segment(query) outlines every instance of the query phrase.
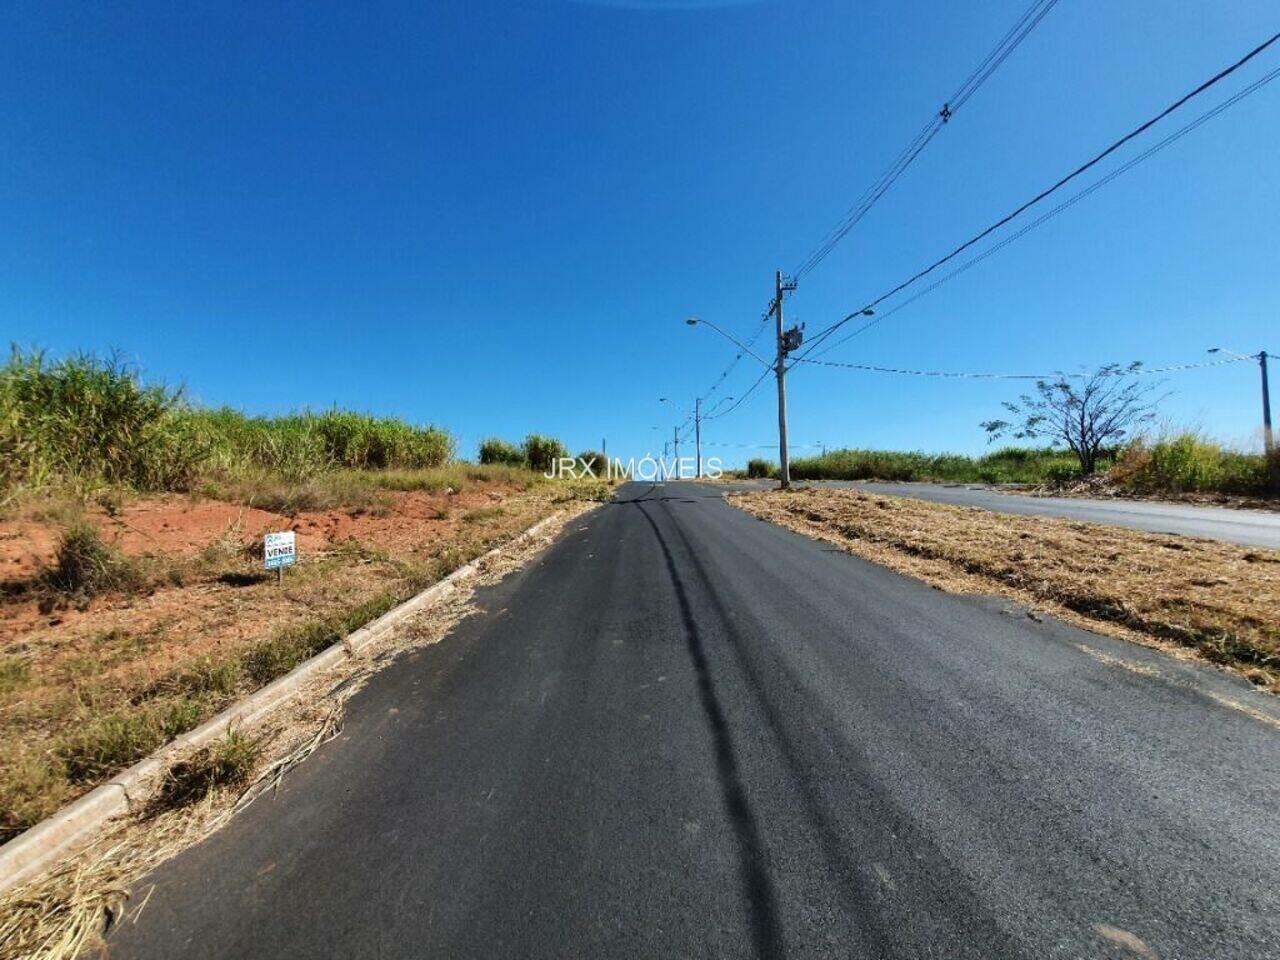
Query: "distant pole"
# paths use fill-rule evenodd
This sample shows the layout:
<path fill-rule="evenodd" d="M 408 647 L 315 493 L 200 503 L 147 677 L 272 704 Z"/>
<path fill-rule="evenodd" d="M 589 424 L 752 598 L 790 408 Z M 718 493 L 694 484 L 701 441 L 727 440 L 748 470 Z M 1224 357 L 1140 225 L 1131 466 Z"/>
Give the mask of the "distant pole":
<path fill-rule="evenodd" d="M 1267 366 L 1268 354 L 1263 349 L 1258 355 L 1261 377 L 1263 417 L 1263 432 L 1264 448 L 1267 461 L 1272 490 L 1280 493 L 1280 458 L 1277 457 L 1274 445 L 1269 394 L 1268 370 Z"/>
<path fill-rule="evenodd" d="M 677 472 L 678 474 L 679 447 L 678 426 L 673 427 L 673 449 L 674 457 L 677 463 Z"/>
<path fill-rule="evenodd" d="M 696 450 L 696 479 L 702 479 L 701 433 L 700 428 L 701 424 L 700 403 L 700 398 L 695 398 L 695 428 Z"/>
<path fill-rule="evenodd" d="M 601 451 L 607 461 L 607 438 L 602 438 L 602 447 Z"/>

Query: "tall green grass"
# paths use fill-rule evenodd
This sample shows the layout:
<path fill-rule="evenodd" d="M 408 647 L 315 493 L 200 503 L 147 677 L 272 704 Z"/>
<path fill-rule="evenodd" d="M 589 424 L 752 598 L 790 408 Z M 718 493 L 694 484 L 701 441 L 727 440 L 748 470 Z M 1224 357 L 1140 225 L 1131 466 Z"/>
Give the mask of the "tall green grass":
<path fill-rule="evenodd" d="M 1060 484 L 1080 477 L 1079 463 L 1071 452 L 1050 448 L 1007 447 L 977 458 L 951 454 L 846 449 L 829 451 L 821 456 L 792 460 L 791 477 L 797 480 L 864 480 L 984 483 Z M 1269 481 L 1265 456 L 1234 450 L 1190 431 L 1134 440 L 1119 451 L 1106 452 L 1098 472 L 1109 485 L 1121 491 L 1158 494 L 1213 493 L 1258 496 L 1268 495 Z M 748 462 L 747 477 L 777 477 L 777 464 L 763 458 Z"/>
<path fill-rule="evenodd" d="M 522 466 L 525 460 L 524 452 L 519 446 L 495 437 L 483 440 L 479 447 L 479 462 L 483 465 L 497 465 Z"/>
<path fill-rule="evenodd" d="M 134 371 L 116 356 L 102 358 L 80 353 L 50 363 L 41 352 L 24 352 L 15 347 L 0 372 L 0 486 L 96 483 L 125 484 L 146 489 L 180 488 L 194 479 L 202 454 L 180 414 L 184 407 L 181 393 L 159 385 L 143 385 Z"/>
<path fill-rule="evenodd" d="M 568 450 L 559 439 L 537 434 L 530 434 L 524 439 L 523 450 L 525 463 L 532 470 L 542 473 L 550 471 L 556 462 L 568 456 Z"/>
<path fill-rule="evenodd" d="M 519 446 L 496 437 L 483 440 L 479 448 L 479 462 L 484 465 L 521 466 L 540 473 L 548 471 L 559 459 L 568 457 L 568 451 L 563 442 L 556 438 L 539 434 L 529 434 Z"/>
<path fill-rule="evenodd" d="M 256 473 L 295 483 L 331 470 L 412 470 L 436 468 L 450 462 L 454 453 L 453 439 L 443 429 L 346 411 L 302 412 L 276 417 L 251 417 L 230 408 L 204 409 L 187 404 L 180 391 L 141 381 L 138 372 L 115 356 L 102 358 L 82 353 L 51 361 L 43 354 L 14 348 L 0 372 L 0 489 L 68 484 L 79 487 L 118 485 L 144 490 L 187 490 L 204 480 Z"/>
<path fill-rule="evenodd" d="M 1064 479 L 1078 472 L 1077 460 L 1071 453 L 1053 449 L 1007 447 L 979 457 L 950 454 L 846 449 L 829 451 L 820 456 L 795 459 L 790 463 L 792 479 L 809 480 L 863 480 L 1004 483 L 1041 483 Z"/>
<path fill-rule="evenodd" d="M 1108 477 L 1120 487 L 1136 492 L 1159 493 L 1220 493 L 1263 496 L 1269 492 L 1269 481 L 1265 456 L 1233 450 L 1193 432 L 1182 432 L 1133 440 L 1124 450 Z"/>

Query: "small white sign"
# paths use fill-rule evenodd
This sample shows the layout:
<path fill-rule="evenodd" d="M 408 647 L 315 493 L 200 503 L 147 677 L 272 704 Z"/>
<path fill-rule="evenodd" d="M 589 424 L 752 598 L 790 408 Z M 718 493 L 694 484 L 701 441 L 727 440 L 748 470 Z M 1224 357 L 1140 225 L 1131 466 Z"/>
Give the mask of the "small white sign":
<path fill-rule="evenodd" d="M 293 531 L 274 533 L 265 533 L 264 538 L 264 556 L 265 568 L 269 570 L 292 565 L 296 562 L 296 537 Z"/>

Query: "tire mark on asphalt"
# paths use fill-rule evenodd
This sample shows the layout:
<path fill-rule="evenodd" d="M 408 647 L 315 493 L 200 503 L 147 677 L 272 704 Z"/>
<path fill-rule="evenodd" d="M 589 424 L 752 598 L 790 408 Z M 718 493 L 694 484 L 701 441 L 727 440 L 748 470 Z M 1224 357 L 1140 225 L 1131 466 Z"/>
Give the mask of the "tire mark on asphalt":
<path fill-rule="evenodd" d="M 666 509 L 676 537 L 724 631 L 727 643 L 748 689 L 755 698 L 765 726 L 800 795 L 806 817 L 819 836 L 818 846 L 832 877 L 844 891 L 843 901 L 876 956 L 917 955 L 909 934 L 920 922 L 902 914 L 905 905 L 883 899 L 869 879 L 882 880 L 849 846 L 848 828 L 823 794 L 823 776 L 814 772 L 830 767 L 832 757 L 838 758 L 841 791 L 859 798 L 858 807 L 862 810 L 861 853 L 875 852 L 881 871 L 887 863 L 900 863 L 904 877 L 912 877 L 914 886 L 926 878 L 938 901 L 950 903 L 963 916 L 976 919 L 983 936 L 975 942 L 963 942 L 974 930 L 960 931 L 952 956 L 1019 957 L 1025 953 L 972 893 L 963 871 L 955 868 L 908 812 L 900 809 L 871 776 L 863 753 L 849 739 L 833 735 L 842 725 L 826 704 L 809 692 L 772 643 L 753 643 L 737 624 L 692 541 L 670 509 Z M 781 709 L 777 697 L 770 695 L 766 673 L 770 665 L 786 686 L 787 709 Z"/>
<path fill-rule="evenodd" d="M 652 529 L 661 549 L 677 599 L 684 628 L 686 644 L 695 669 L 699 698 L 713 735 L 717 766 L 724 804 L 739 844 L 739 864 L 743 890 L 751 909 L 750 926 L 756 954 L 763 958 L 784 958 L 785 951 L 779 924 L 776 893 L 765 865 L 765 857 L 759 829 L 745 791 L 725 715 L 717 698 L 702 640 L 685 587 L 665 538 L 644 506 L 636 502 L 637 507 Z"/>

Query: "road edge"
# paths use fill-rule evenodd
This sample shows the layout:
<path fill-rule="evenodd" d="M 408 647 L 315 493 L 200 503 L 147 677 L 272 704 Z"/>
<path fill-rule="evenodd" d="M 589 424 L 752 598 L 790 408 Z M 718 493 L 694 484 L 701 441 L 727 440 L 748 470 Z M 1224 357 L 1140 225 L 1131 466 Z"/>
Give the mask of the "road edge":
<path fill-rule="evenodd" d="M 487 560 L 536 535 L 563 515 L 559 509 L 517 535 L 448 574 L 444 578 L 294 668 L 288 673 L 231 705 L 201 725 L 179 737 L 0 847 L 0 895 L 30 880 L 63 859 L 89 846 L 111 818 L 131 812 L 135 793 L 141 802 L 151 779 L 165 770 L 174 755 L 206 745 L 226 734 L 231 727 L 251 725 L 297 695 L 313 677 L 362 652 L 414 614 L 455 592 L 459 581 L 477 572 Z"/>

